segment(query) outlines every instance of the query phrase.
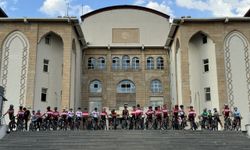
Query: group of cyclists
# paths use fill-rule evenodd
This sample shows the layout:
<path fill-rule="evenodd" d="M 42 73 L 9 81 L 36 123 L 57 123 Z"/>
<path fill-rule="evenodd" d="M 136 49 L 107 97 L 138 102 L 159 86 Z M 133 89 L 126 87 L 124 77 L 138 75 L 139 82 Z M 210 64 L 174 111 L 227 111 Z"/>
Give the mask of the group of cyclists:
<path fill-rule="evenodd" d="M 183 105 L 175 105 L 172 110 L 168 110 L 167 104 L 162 106 L 163 107 L 158 106 L 154 108 L 150 105 L 146 111 L 141 108 L 139 104 L 137 106 L 133 106 L 130 112 L 127 104 L 125 104 L 121 114 L 119 114 L 113 109 L 109 114 L 104 107 L 100 113 L 96 107 L 92 112 L 88 112 L 87 107 L 82 110 L 79 108 L 74 112 L 71 107 L 68 111 L 64 109 L 59 113 L 57 106 L 52 110 L 50 106 L 48 106 L 46 112 L 43 113 L 39 110 L 30 112 L 29 110 L 24 107 L 20 106 L 18 111 L 16 115 L 14 113 L 14 106 L 10 105 L 9 109 L 4 115 L 9 115 L 9 130 L 14 131 L 18 130 L 20 131 L 29 130 L 33 131 L 48 130 L 73 130 L 77 129 L 90 130 L 102 130 L 117 129 L 118 127 L 122 129 L 148 129 L 146 130 L 155 129 L 165 130 L 170 129 L 179 130 L 184 129 L 188 126 L 188 122 L 190 122 L 189 129 L 196 130 L 201 125 L 201 129 L 218 130 L 218 123 L 223 128 L 222 123 L 220 119 L 220 115 L 216 108 L 213 109 L 213 113 L 211 110 L 204 109 L 202 113 L 198 117 L 200 121 L 196 123 L 197 114 L 192 105 L 190 106 L 187 114 L 186 113 Z M 225 105 L 222 114 L 224 117 L 224 130 L 240 130 L 241 122 L 241 116 L 239 110 L 235 107 L 232 112 L 228 106 L 229 105 Z M 232 116 L 233 120 L 230 120 Z M 29 120 L 30 124 L 28 125 Z"/>

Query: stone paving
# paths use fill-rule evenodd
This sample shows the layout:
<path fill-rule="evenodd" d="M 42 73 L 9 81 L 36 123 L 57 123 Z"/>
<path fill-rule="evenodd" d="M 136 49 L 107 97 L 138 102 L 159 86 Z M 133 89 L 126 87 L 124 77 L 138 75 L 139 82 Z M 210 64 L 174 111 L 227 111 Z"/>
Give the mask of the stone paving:
<path fill-rule="evenodd" d="M 250 140 L 244 133 L 240 132 L 209 131 L 175 131 L 171 130 L 167 131 L 153 130 L 118 130 L 116 131 L 68 131 L 24 132 L 19 132 L 11 133 L 5 136 L 0 142 L 0 150 L 155 150 L 172 150 L 170 149 L 178 150 L 182 149 L 187 150 L 250 150 Z"/>

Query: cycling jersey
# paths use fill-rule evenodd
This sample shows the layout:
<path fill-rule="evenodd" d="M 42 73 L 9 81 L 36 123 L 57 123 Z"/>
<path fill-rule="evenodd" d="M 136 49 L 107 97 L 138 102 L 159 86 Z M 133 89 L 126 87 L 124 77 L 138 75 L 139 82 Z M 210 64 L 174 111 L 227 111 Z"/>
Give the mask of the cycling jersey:
<path fill-rule="evenodd" d="M 100 116 L 101 114 L 101 119 L 104 120 L 106 120 L 106 116 L 108 115 L 106 111 L 105 111 L 101 112 Z"/>
<path fill-rule="evenodd" d="M 122 113 L 123 116 L 128 116 L 129 115 L 129 111 L 124 109 Z"/>
<path fill-rule="evenodd" d="M 182 118 L 184 118 L 185 114 L 184 110 L 180 110 L 179 112 L 179 116 Z"/>
<path fill-rule="evenodd" d="M 45 114 L 47 118 L 51 118 L 53 116 L 53 112 L 50 110 L 51 111 L 47 111 Z"/>
<path fill-rule="evenodd" d="M 147 118 L 152 119 L 154 112 L 153 110 L 149 110 L 146 112 Z"/>
<path fill-rule="evenodd" d="M 73 111 L 69 111 L 68 113 L 68 117 L 73 118 L 74 116 L 74 112 Z"/>
<path fill-rule="evenodd" d="M 234 117 L 240 117 L 241 116 L 239 111 L 238 110 L 233 112 Z"/>
<path fill-rule="evenodd" d="M 98 118 L 100 113 L 98 111 L 94 111 L 93 110 L 92 115 L 94 118 Z"/>
<path fill-rule="evenodd" d="M 162 109 L 163 116 L 164 118 L 168 117 L 168 110 L 166 109 Z"/>
<path fill-rule="evenodd" d="M 66 111 L 62 111 L 64 112 L 61 112 L 61 117 L 65 119 L 67 117 L 68 113 Z"/>
<path fill-rule="evenodd" d="M 155 116 L 156 114 L 157 119 L 161 119 L 162 112 L 160 110 L 156 110 L 158 111 L 155 111 Z"/>
<path fill-rule="evenodd" d="M 136 117 L 136 110 L 132 110 L 131 114 L 133 119 L 134 118 Z"/>
<path fill-rule="evenodd" d="M 229 107 L 228 109 L 225 109 L 223 110 L 224 114 L 225 117 L 229 117 L 230 111 Z"/>
<path fill-rule="evenodd" d="M 208 112 L 203 112 L 202 115 L 202 117 L 207 118 L 208 116 Z"/>
<path fill-rule="evenodd" d="M 58 118 L 60 115 L 58 111 L 54 111 L 53 113 L 53 117 L 56 118 Z"/>
<path fill-rule="evenodd" d="M 83 111 L 82 116 L 85 118 L 89 116 L 89 113 L 88 112 L 84 112 Z"/>
<path fill-rule="evenodd" d="M 140 117 L 143 113 L 141 109 L 137 109 L 135 112 L 136 117 Z"/>
<path fill-rule="evenodd" d="M 173 112 L 174 117 L 178 117 L 179 109 L 174 109 Z"/>
<path fill-rule="evenodd" d="M 194 110 L 190 110 L 189 113 L 189 115 L 188 115 L 190 119 L 194 119 L 196 115 L 196 112 Z"/>
<path fill-rule="evenodd" d="M 81 118 L 82 116 L 82 111 L 76 111 L 76 113 L 75 113 L 78 118 Z"/>
<path fill-rule="evenodd" d="M 19 116 L 17 117 L 21 119 L 24 118 L 24 111 L 18 111 L 17 115 Z"/>

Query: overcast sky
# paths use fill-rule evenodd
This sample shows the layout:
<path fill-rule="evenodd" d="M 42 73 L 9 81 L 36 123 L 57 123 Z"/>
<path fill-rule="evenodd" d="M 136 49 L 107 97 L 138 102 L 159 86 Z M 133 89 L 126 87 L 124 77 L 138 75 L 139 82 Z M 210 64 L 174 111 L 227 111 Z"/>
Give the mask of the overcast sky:
<path fill-rule="evenodd" d="M 69 3 L 69 7 L 68 11 L 70 16 L 75 16 L 79 17 L 81 15 L 94 10 L 108 6 L 129 4 L 130 5 L 138 5 L 151 8 L 160 11 L 169 15 L 172 17 L 191 16 L 194 18 L 223 17 L 227 16 L 231 17 L 238 16 L 243 16 L 247 11 L 250 7 L 250 0 L 0 0 L 0 7 L 6 12 L 9 17 L 51 17 L 64 16 L 67 11 L 67 3 Z"/>

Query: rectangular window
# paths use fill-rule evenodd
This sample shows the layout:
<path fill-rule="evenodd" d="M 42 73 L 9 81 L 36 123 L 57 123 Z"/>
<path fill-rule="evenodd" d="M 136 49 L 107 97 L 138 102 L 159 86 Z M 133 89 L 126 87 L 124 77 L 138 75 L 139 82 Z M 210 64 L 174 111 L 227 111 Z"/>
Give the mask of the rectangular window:
<path fill-rule="evenodd" d="M 45 88 L 42 88 L 41 93 L 41 100 L 42 102 L 46 102 L 47 98 L 47 90 L 49 89 Z"/>
<path fill-rule="evenodd" d="M 203 62 L 204 68 L 204 72 L 208 72 L 209 70 L 209 59 L 204 59 Z"/>
<path fill-rule="evenodd" d="M 49 65 L 49 60 L 48 59 L 44 59 L 43 62 L 43 72 L 48 72 L 48 71 L 49 67 L 48 69 Z"/>
<path fill-rule="evenodd" d="M 48 34 L 45 38 L 45 44 L 50 45 L 51 41 L 51 36 L 49 35 Z"/>
<path fill-rule="evenodd" d="M 206 101 L 210 101 L 211 99 L 211 94 L 210 87 L 206 87 L 205 89 L 204 87 L 205 95 L 205 99 Z"/>
<path fill-rule="evenodd" d="M 207 42 L 207 36 L 204 35 L 202 38 L 203 44 L 206 44 Z"/>

